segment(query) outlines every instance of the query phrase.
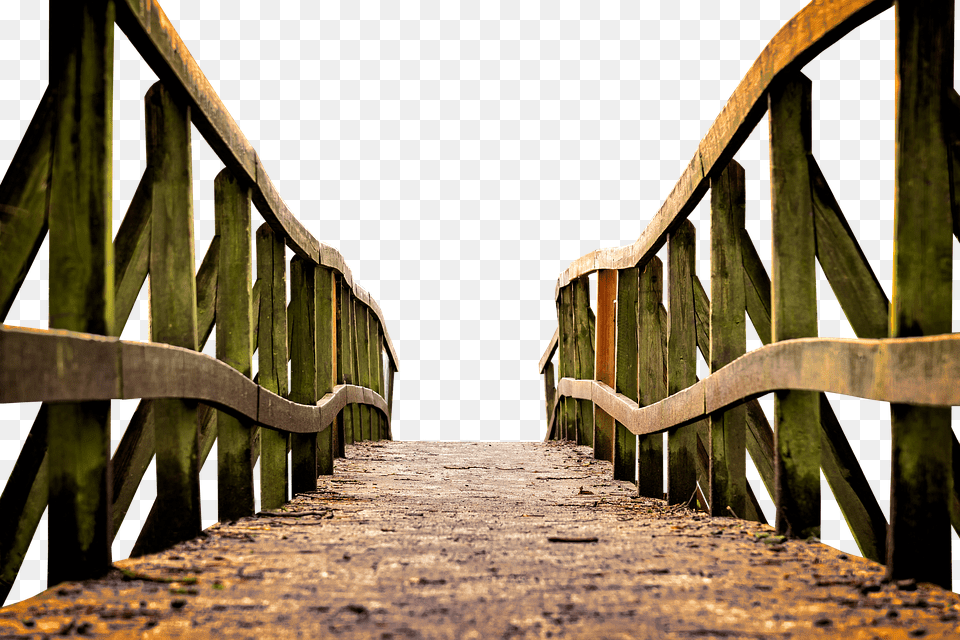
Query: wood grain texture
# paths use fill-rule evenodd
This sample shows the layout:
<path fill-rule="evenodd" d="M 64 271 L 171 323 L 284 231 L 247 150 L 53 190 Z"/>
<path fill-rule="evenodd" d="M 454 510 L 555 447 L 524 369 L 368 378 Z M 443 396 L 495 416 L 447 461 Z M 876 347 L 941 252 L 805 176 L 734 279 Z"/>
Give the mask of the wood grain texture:
<path fill-rule="evenodd" d="M 553 420 L 553 415 L 557 398 L 554 369 L 553 361 L 548 361 L 543 370 L 544 387 L 545 397 L 545 416 L 547 427 L 546 440 L 554 439 L 551 427 Z"/>
<path fill-rule="evenodd" d="M 644 406 L 655 404 L 668 394 L 663 374 L 664 368 L 662 342 L 662 333 L 666 328 L 661 326 L 660 309 L 663 297 L 663 268 L 660 259 L 653 256 L 640 270 L 637 299 L 638 317 L 638 361 L 639 403 Z M 662 499 L 664 493 L 663 480 L 663 437 L 659 434 L 639 437 L 637 443 L 638 482 L 638 495 Z"/>
<path fill-rule="evenodd" d="M 291 366 L 290 399 L 298 404 L 313 405 L 317 400 L 317 291 L 316 280 L 318 268 L 308 260 L 298 256 L 293 257 L 290 268 L 291 278 L 291 300 L 288 316 L 290 328 L 290 346 Z M 315 490 L 317 485 L 317 435 L 308 433 L 291 435 L 292 494 Z"/>
<path fill-rule="evenodd" d="M 618 272 L 610 270 L 603 270 L 598 273 L 598 279 L 596 333 L 596 355 L 595 378 L 611 386 L 616 385 L 616 330 L 617 324 Z M 597 408 L 594 417 L 595 422 L 593 438 L 594 458 L 613 461 L 615 429 L 613 418 Z M 551 388 L 547 390 L 547 404 L 552 407 Z M 550 386 L 554 385 L 552 367 L 550 374 Z M 617 477 L 616 462 L 613 477 Z"/>
<path fill-rule="evenodd" d="M 358 300 L 356 305 L 357 356 L 359 385 L 366 388 L 370 388 L 370 349 L 368 311 L 367 307 Z M 371 440 L 371 427 L 372 415 L 368 407 L 359 407 L 360 411 L 361 440 Z"/>
<path fill-rule="evenodd" d="M 352 291 L 341 277 L 340 286 L 340 295 L 338 299 L 338 375 L 340 384 L 352 384 L 356 382 L 354 366 L 354 336 L 352 328 Z M 345 445 L 355 443 L 355 431 L 352 407 L 344 409 L 340 418 L 343 425 Z"/>
<path fill-rule="evenodd" d="M 896 2 L 896 120 L 893 285 L 890 313 L 890 336 L 905 337 L 950 333 L 952 326 L 952 227 L 950 161 L 947 148 L 949 97 L 954 80 L 954 2 L 939 0 L 921 3 Z M 888 571 L 891 578 L 912 578 L 949 587 L 951 583 L 950 488 L 953 476 L 950 410 L 896 405 L 891 407 L 892 451 L 890 526 L 888 541 Z"/>
<path fill-rule="evenodd" d="M 711 282 L 709 367 L 712 373 L 746 353 L 746 339 L 744 281 L 740 244 L 741 231 L 744 227 L 745 215 L 745 178 L 743 168 L 732 159 L 719 178 L 711 179 L 711 201 L 710 250 Z M 724 412 L 711 415 L 709 445 L 710 456 L 709 477 L 709 500 L 711 514 L 715 516 L 745 515 L 747 506 L 746 455 L 746 407 L 740 406 Z"/>
<path fill-rule="evenodd" d="M 316 270 L 316 352 L 317 372 L 316 376 L 317 394 L 321 397 L 332 391 L 337 381 L 336 358 L 336 280 L 334 270 L 320 266 Z M 334 445 L 333 429 L 326 429 L 317 436 L 318 475 L 333 475 Z"/>
<path fill-rule="evenodd" d="M 638 376 L 639 356 L 639 291 L 640 269 L 634 267 L 618 271 L 618 279 L 616 316 L 616 358 L 615 379 L 613 383 L 603 380 L 621 393 L 635 401 L 639 400 L 639 380 Z M 614 478 L 637 483 L 637 437 L 628 431 L 622 423 L 615 421 L 614 466 Z"/>
<path fill-rule="evenodd" d="M 558 347 L 559 335 L 559 328 L 554 330 L 554 332 L 538 364 L 540 374 L 542 374 L 546 366 L 552 359 Z"/>
<path fill-rule="evenodd" d="M 594 379 L 595 365 L 595 329 L 591 320 L 590 297 L 590 284 L 588 279 L 584 277 L 572 282 L 576 353 L 575 368 L 578 379 Z M 577 405 L 577 419 L 576 442 L 585 446 L 593 447 L 593 435 L 594 425 L 592 404 L 587 401 L 580 401 Z"/>
<path fill-rule="evenodd" d="M 558 314 L 559 344 L 559 378 L 571 377 L 576 377 L 576 337 L 573 319 L 573 286 L 567 286 L 561 292 L 557 302 Z M 577 416 L 576 404 L 574 400 L 568 398 L 562 400 L 559 423 L 559 438 L 565 440 L 575 440 Z"/>

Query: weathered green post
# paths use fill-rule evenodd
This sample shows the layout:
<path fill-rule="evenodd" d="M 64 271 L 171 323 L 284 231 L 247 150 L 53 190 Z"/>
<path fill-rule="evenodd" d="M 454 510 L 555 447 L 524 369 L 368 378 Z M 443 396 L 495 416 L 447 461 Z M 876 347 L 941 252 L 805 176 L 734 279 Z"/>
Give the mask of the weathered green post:
<path fill-rule="evenodd" d="M 639 404 L 644 407 L 658 402 L 666 396 L 660 312 L 663 296 L 663 274 L 662 263 L 658 257 L 652 257 L 640 269 L 637 299 Z M 638 467 L 638 495 L 660 499 L 663 497 L 663 435 L 658 433 L 638 437 L 637 451 Z"/>
<path fill-rule="evenodd" d="M 317 399 L 321 398 L 327 393 L 332 392 L 337 377 L 336 334 L 336 282 L 334 270 L 321 266 L 316 268 L 316 323 Z M 318 474 L 323 475 L 332 475 L 335 452 L 334 433 L 336 429 L 336 420 L 317 435 Z"/>
<path fill-rule="evenodd" d="M 312 405 L 317 402 L 317 308 L 317 289 L 316 285 L 317 267 L 313 262 L 296 255 L 291 262 L 291 300 L 288 319 L 290 326 L 291 382 L 290 400 L 298 403 Z M 292 490 L 294 494 L 317 490 L 317 433 L 307 434 L 291 434 Z"/>
<path fill-rule="evenodd" d="M 640 398 L 638 374 L 639 352 L 638 313 L 638 293 L 640 269 L 636 267 L 619 270 L 617 282 L 616 327 L 616 391 L 637 402 Z M 637 436 L 627 430 L 623 424 L 616 422 L 613 461 L 614 467 L 613 471 L 615 479 L 637 482 Z"/>

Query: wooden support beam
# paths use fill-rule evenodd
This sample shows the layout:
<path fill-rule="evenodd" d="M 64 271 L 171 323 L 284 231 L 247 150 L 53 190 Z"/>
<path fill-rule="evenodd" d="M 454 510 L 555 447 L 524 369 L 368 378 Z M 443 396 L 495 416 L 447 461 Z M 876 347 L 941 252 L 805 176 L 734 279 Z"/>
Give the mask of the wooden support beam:
<path fill-rule="evenodd" d="M 667 394 L 663 373 L 662 325 L 659 312 L 663 297 L 663 268 L 660 259 L 653 256 L 640 270 L 637 300 L 639 402 L 641 406 L 651 405 L 665 398 Z M 663 435 L 658 433 L 638 437 L 637 444 L 638 474 L 638 493 L 642 496 L 662 499 L 664 494 L 663 479 Z"/>
<path fill-rule="evenodd" d="M 316 283 L 316 323 L 317 399 L 321 398 L 327 393 L 332 391 L 337 382 L 336 329 L 336 312 L 337 302 L 335 273 L 332 269 L 317 266 Z M 318 474 L 323 475 L 332 475 L 335 452 L 334 434 L 336 430 L 335 423 L 317 435 Z"/>
<path fill-rule="evenodd" d="M 545 398 L 545 417 L 547 425 L 547 429 L 546 440 L 559 439 L 551 431 L 552 414 L 557 400 L 557 395 L 555 383 L 554 366 L 552 361 L 548 361 L 545 365 L 543 371 Z"/>
<path fill-rule="evenodd" d="M 48 209 L 50 268 L 50 327 L 111 336 L 114 320 L 114 281 L 111 206 L 112 112 L 114 3 L 110 0 L 79 2 L 50 0 L 49 76 L 53 99 L 52 148 Z M 110 401 L 50 405 L 48 412 L 48 464 L 49 492 L 48 585 L 94 577 L 105 573 L 111 565 L 111 503 L 109 475 L 110 439 Z"/>
<path fill-rule="evenodd" d="M 668 319 L 669 324 L 667 374 L 667 392 L 671 396 L 696 382 L 697 318 L 699 313 L 694 294 L 695 264 L 695 228 L 691 222 L 685 221 L 670 236 L 668 246 L 668 268 L 670 301 Z M 697 424 L 668 430 L 668 501 L 671 505 L 689 501 L 697 486 L 697 474 L 696 439 L 698 427 Z"/>
<path fill-rule="evenodd" d="M 375 390 L 382 398 L 385 394 L 385 375 L 383 358 L 384 334 L 383 328 L 379 321 L 375 315 L 371 315 L 371 320 L 376 328 L 377 332 L 377 341 L 374 349 L 375 355 L 376 374 L 375 381 L 376 386 Z M 387 428 L 386 425 L 386 416 L 380 412 L 375 411 L 377 426 L 376 440 L 386 439 Z"/>
<path fill-rule="evenodd" d="M 359 385 L 369 389 L 371 385 L 370 367 L 369 312 L 367 307 L 359 301 L 355 301 L 356 311 L 356 322 L 357 332 Z M 372 414 L 369 406 L 360 406 L 361 438 L 366 441 L 371 440 L 371 430 Z"/>
<path fill-rule="evenodd" d="M 291 383 L 290 400 L 302 404 L 315 404 L 317 400 L 317 311 L 316 307 L 317 297 L 316 277 L 318 268 L 311 261 L 296 255 L 291 262 L 291 301 L 287 316 L 290 328 Z M 296 494 L 317 490 L 317 433 L 307 434 L 291 434 L 292 468 L 292 492 Z"/>
<path fill-rule="evenodd" d="M 708 361 L 711 373 L 717 371 L 746 352 L 746 339 L 744 281 L 739 237 L 745 221 L 745 180 L 743 168 L 732 159 L 719 177 L 711 180 L 711 241 L 710 262 L 711 266 L 710 345 Z M 710 435 L 709 498 L 711 515 L 745 517 L 747 505 L 746 459 L 746 407 L 740 406 L 710 416 Z"/>
<path fill-rule="evenodd" d="M 352 364 L 354 384 L 362 387 L 361 360 L 364 349 L 361 342 L 359 302 L 356 295 L 352 295 L 350 299 L 350 326 L 352 346 Z M 360 442 L 365 439 L 362 407 L 358 404 L 351 405 L 353 419 L 354 437 L 354 442 Z"/>
<path fill-rule="evenodd" d="M 952 211 L 946 124 L 949 92 L 953 85 L 954 36 L 954 2 L 945 0 L 920 3 L 896 1 L 896 120 L 893 294 L 890 317 L 890 337 L 907 337 L 950 333 L 952 329 Z M 913 578 L 951 588 L 950 489 L 953 476 L 950 409 L 893 404 L 891 408 L 892 433 L 891 518 L 888 542 L 888 571 L 890 578 Z"/>
<path fill-rule="evenodd" d="M 217 292 L 216 315 L 217 323 L 216 356 L 247 377 L 252 377 L 251 241 L 251 216 L 249 188 L 239 182 L 229 169 L 223 169 L 214 180 L 216 234 L 220 239 L 220 263 Z M 222 412 L 218 416 L 218 518 L 222 523 L 253 515 L 255 505 L 252 449 L 254 426 L 249 422 Z"/>
<path fill-rule="evenodd" d="M 572 282 L 574 299 L 573 306 L 576 350 L 575 377 L 579 379 L 594 379 L 595 356 L 594 337 L 595 331 L 590 319 L 590 295 L 589 280 L 586 276 Z M 576 443 L 586 446 L 593 447 L 593 403 L 586 400 L 577 400 L 577 417 Z"/>
<path fill-rule="evenodd" d="M 598 274 L 596 354 L 595 379 L 616 388 L 617 355 L 616 350 L 617 312 L 617 282 L 618 274 L 616 270 L 602 270 Z M 614 439 L 615 429 L 614 420 L 600 408 L 596 408 L 593 444 L 595 458 L 614 461 L 614 477 L 618 479 L 617 468 L 614 456 Z M 552 408 L 551 388 L 545 387 L 547 391 L 547 406 Z M 553 385 L 553 374 L 551 365 L 549 385 Z"/>
<path fill-rule="evenodd" d="M 573 286 L 569 285 L 561 289 L 557 301 L 559 336 L 558 353 L 560 378 L 576 377 L 576 336 L 573 318 Z M 577 409 L 576 400 L 569 398 L 562 398 L 559 425 L 559 440 L 576 440 Z"/>
<path fill-rule="evenodd" d="M 339 294 L 337 319 L 338 323 L 337 334 L 338 338 L 337 351 L 339 379 L 340 384 L 355 384 L 353 331 L 351 323 L 352 291 L 345 281 L 341 277 Z M 342 425 L 344 444 L 353 444 L 355 440 L 355 432 L 352 405 L 347 405 L 340 413 L 338 420 L 338 425 Z"/>
<path fill-rule="evenodd" d="M 615 338 L 616 342 L 615 383 L 615 390 L 635 401 L 639 401 L 640 397 L 638 371 L 639 359 L 639 331 L 638 327 L 639 309 L 639 292 L 640 268 L 635 267 L 619 270 L 617 278 Z M 614 460 L 614 478 L 637 483 L 637 436 L 629 432 L 621 422 L 615 422 Z"/>
<path fill-rule="evenodd" d="M 285 397 L 288 392 L 288 371 L 286 283 L 286 270 L 285 249 L 282 237 L 275 234 L 269 225 L 263 223 L 256 233 L 257 265 L 258 279 L 261 283 L 258 340 L 258 368 L 259 384 L 269 391 Z M 276 509 L 283 505 L 289 498 L 287 452 L 290 435 L 269 429 L 261 429 L 261 505 L 263 509 Z"/>
<path fill-rule="evenodd" d="M 389 366 L 388 385 L 388 399 L 387 397 L 388 411 L 387 436 L 389 440 L 393 440 L 392 427 L 392 410 L 394 390 L 394 386 L 396 369 L 391 359 Z"/>
<path fill-rule="evenodd" d="M 811 81 L 798 73 L 776 84 L 769 93 L 769 108 L 773 257 L 772 298 L 772 341 L 817 336 L 817 329 L 814 217 L 807 158 L 811 148 Z M 777 391 L 774 398 L 776 455 L 775 465 L 777 514 L 776 525 L 778 533 L 803 538 L 820 536 L 820 472 L 819 401 L 817 393 L 808 391 Z"/>

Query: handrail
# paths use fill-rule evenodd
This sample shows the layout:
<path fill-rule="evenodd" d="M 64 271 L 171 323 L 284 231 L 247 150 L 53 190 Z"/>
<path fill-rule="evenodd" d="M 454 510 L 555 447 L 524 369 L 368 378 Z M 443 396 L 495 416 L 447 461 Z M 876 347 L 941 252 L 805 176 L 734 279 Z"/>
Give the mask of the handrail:
<path fill-rule="evenodd" d="M 116 4 L 116 22 L 159 79 L 169 86 L 180 87 L 191 107 L 191 120 L 229 170 L 249 183 L 254 203 L 264 219 L 295 253 L 317 264 L 328 267 L 341 274 L 363 304 L 373 310 L 384 329 L 384 337 L 394 369 L 399 371 L 399 359 L 388 333 L 381 309 L 371 296 L 354 284 L 352 273 L 341 254 L 337 250 L 318 241 L 286 206 L 266 172 L 258 155 L 204 75 L 196 61 L 156 0 L 119 0 Z"/>
<path fill-rule="evenodd" d="M 667 234 L 689 216 L 708 189 L 710 178 L 719 174 L 747 138 L 767 110 L 766 97 L 770 86 L 783 74 L 799 69 L 847 34 L 891 6 L 891 0 L 813 0 L 788 21 L 769 42 L 748 71 L 724 106 L 671 192 L 653 219 L 633 244 L 621 247 L 595 250 L 573 261 L 559 276 L 555 288 L 555 298 L 559 297 L 559 290 L 575 279 L 601 269 L 622 269 L 639 265 L 658 252 L 666 241 Z"/>

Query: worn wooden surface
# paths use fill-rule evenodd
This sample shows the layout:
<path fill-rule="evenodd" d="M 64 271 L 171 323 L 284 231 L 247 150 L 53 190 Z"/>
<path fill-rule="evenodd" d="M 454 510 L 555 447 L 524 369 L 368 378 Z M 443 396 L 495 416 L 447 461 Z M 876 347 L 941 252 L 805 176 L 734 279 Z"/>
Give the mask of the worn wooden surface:
<path fill-rule="evenodd" d="M 576 337 L 573 319 L 573 286 L 567 286 L 561 291 L 557 300 L 559 339 L 558 353 L 559 367 L 558 374 L 560 378 L 576 376 Z M 559 438 L 566 440 L 575 440 L 577 416 L 576 401 L 572 399 L 566 398 L 561 400 L 560 412 L 558 421 L 559 429 Z"/>
<path fill-rule="evenodd" d="M 585 277 L 572 282 L 576 354 L 576 363 L 575 368 L 577 377 L 581 379 L 593 379 L 595 374 L 595 328 L 591 320 L 592 313 L 590 307 L 591 296 L 589 279 Z M 592 403 L 580 400 L 577 404 L 577 418 L 576 439 L 577 443 L 593 447 L 593 438 L 594 424 Z"/>
<path fill-rule="evenodd" d="M 337 381 L 336 359 L 336 308 L 337 302 L 335 290 L 336 282 L 334 271 L 325 267 L 318 267 L 316 278 L 316 357 L 317 367 L 316 382 L 318 398 L 332 392 Z M 329 475 L 333 473 L 334 445 L 334 436 L 335 428 L 323 430 L 317 437 L 317 470 L 320 475 Z"/>
<path fill-rule="evenodd" d="M 291 302 L 289 311 L 291 368 L 290 399 L 302 405 L 314 405 L 317 400 L 317 311 L 316 307 L 317 297 L 316 279 L 318 268 L 305 259 L 295 256 L 291 262 Z M 317 437 L 315 433 L 291 435 L 291 463 L 292 469 L 291 490 L 294 494 L 309 490 L 315 483 L 317 475 Z"/>
<path fill-rule="evenodd" d="M 219 637 L 464 638 L 841 638 L 848 640 L 921 637 L 947 640 L 960 634 L 958 595 L 930 585 L 882 583 L 883 567 L 817 543 L 776 538 L 769 526 L 708 516 L 635 495 L 632 484 L 611 480 L 611 463 L 593 460 L 591 449 L 564 444 L 381 442 L 348 446 L 347 459 L 337 461 L 335 476 L 321 478 L 315 491 L 299 496 L 280 517 L 271 513 L 208 529 L 205 536 L 158 555 L 120 562 L 120 569 L 103 580 L 67 584 L 0 611 L 0 635 L 52 635 L 63 629 L 95 636 Z"/>
<path fill-rule="evenodd" d="M 605 270 L 598 273 L 596 336 L 596 356 L 595 379 L 615 387 L 617 366 L 616 355 L 616 343 L 618 291 L 618 273 L 612 270 Z M 615 426 L 612 418 L 600 409 L 595 409 L 593 443 L 594 455 L 596 459 L 615 460 Z M 547 399 L 552 408 L 550 392 L 548 392 Z M 615 470 L 615 476 L 621 479 L 630 479 L 619 477 Z M 633 466 L 633 456 L 630 464 Z M 551 371 L 551 385 L 553 384 Z"/>
<path fill-rule="evenodd" d="M 639 402 L 642 407 L 657 403 L 667 395 L 664 377 L 665 364 L 663 360 L 662 335 L 665 328 L 661 326 L 660 309 L 663 297 L 663 269 L 661 260 L 653 256 L 640 270 L 637 299 L 638 317 L 638 361 L 637 370 L 639 385 Z M 639 437 L 637 441 L 637 456 L 638 466 L 637 477 L 638 493 L 642 496 L 661 498 L 664 494 L 663 477 L 664 468 L 663 449 L 663 436 L 659 433 Z"/>
<path fill-rule="evenodd" d="M 616 374 L 615 385 L 604 380 L 620 393 L 635 401 L 639 401 L 639 380 L 638 376 L 639 354 L 638 303 L 640 270 L 635 267 L 619 271 L 617 295 L 616 354 Z M 622 423 L 615 422 L 613 472 L 615 479 L 636 482 L 637 474 L 637 436 L 629 432 Z"/>

